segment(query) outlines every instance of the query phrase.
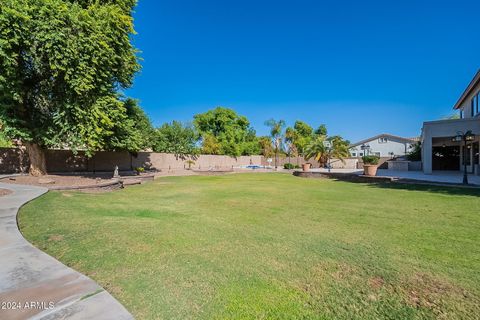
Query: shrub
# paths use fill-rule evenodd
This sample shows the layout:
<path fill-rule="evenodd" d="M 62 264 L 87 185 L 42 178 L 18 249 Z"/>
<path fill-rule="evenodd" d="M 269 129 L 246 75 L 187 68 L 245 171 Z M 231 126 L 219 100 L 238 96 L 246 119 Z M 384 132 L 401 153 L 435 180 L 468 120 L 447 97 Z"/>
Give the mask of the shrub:
<path fill-rule="evenodd" d="M 362 159 L 363 163 L 367 165 L 377 165 L 379 162 L 380 158 L 378 156 L 370 155 L 368 156 L 363 156 Z"/>
<path fill-rule="evenodd" d="M 407 154 L 407 159 L 410 161 L 421 161 L 421 143 L 419 142 L 417 142 L 413 147 L 411 151 Z"/>
<path fill-rule="evenodd" d="M 295 168 L 295 166 L 293 164 L 289 163 L 285 163 L 284 165 L 284 169 L 290 170 Z"/>
<path fill-rule="evenodd" d="M 294 168 L 297 169 L 301 168 L 300 165 L 295 165 Z"/>
<path fill-rule="evenodd" d="M 137 167 L 136 169 L 135 167 L 135 171 L 139 174 L 144 172 L 146 170 L 142 167 Z"/>
<path fill-rule="evenodd" d="M 196 164 L 195 163 L 193 160 L 188 160 L 184 162 L 188 165 L 188 170 L 191 170 L 191 166 Z"/>

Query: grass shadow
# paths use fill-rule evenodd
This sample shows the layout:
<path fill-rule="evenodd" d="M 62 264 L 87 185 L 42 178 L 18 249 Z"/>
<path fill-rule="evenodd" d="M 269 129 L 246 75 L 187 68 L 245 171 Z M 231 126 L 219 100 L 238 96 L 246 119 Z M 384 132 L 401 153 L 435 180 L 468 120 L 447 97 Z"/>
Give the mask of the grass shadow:
<path fill-rule="evenodd" d="M 421 191 L 434 193 L 438 193 L 447 195 L 466 196 L 480 197 L 480 188 L 476 187 L 468 187 L 453 185 L 440 185 L 430 184 L 426 182 L 406 182 L 400 181 L 384 182 L 386 181 L 378 182 L 369 182 L 361 181 L 338 179 L 334 180 L 340 181 L 363 184 L 373 188 L 388 189 L 398 190 L 415 191 Z"/>

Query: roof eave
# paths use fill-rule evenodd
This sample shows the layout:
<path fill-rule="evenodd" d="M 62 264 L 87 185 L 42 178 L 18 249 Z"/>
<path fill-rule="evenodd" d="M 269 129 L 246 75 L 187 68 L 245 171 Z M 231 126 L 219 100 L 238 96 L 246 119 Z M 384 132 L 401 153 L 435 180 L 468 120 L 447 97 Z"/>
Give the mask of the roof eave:
<path fill-rule="evenodd" d="M 480 69 L 479 69 L 474 77 L 461 96 L 457 102 L 454 106 L 454 110 L 459 110 L 466 99 L 470 94 L 472 90 L 476 87 L 476 85 L 480 83 Z"/>
<path fill-rule="evenodd" d="M 414 139 L 406 138 L 390 134 L 382 133 L 384 134 L 380 134 L 367 139 L 362 140 L 350 145 L 350 148 L 352 148 L 377 139 L 381 137 L 388 137 L 396 139 L 401 140 L 406 143 L 414 143 L 416 142 Z"/>

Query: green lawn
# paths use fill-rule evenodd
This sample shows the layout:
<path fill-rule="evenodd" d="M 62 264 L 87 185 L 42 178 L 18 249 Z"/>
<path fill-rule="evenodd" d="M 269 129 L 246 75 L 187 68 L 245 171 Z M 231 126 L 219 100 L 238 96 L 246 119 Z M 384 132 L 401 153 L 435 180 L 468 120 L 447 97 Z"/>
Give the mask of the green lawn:
<path fill-rule="evenodd" d="M 72 192 L 51 192 L 25 206 L 21 211 L 19 222 L 24 235 L 38 247 L 94 279 L 120 300 L 137 319 L 478 319 L 480 312 L 480 192 L 475 190 L 362 184 L 324 180 L 298 178 L 282 174 L 238 174 L 221 176 L 165 177 L 152 183 L 111 193 L 91 194 Z"/>

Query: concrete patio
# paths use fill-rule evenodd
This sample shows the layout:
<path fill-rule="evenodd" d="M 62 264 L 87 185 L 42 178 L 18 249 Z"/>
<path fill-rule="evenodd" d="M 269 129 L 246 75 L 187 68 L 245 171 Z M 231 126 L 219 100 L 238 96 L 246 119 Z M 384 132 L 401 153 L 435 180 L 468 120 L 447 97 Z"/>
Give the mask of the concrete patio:
<path fill-rule="evenodd" d="M 408 179 L 415 180 L 432 182 L 436 183 L 457 184 L 461 184 L 463 180 L 463 173 L 458 171 L 435 171 L 431 174 L 425 174 L 421 171 L 399 171 L 383 169 L 379 169 L 376 176 L 383 177 L 389 177 L 403 179 Z M 353 169 L 332 169 L 331 172 L 334 173 L 343 173 L 347 174 L 350 173 L 359 175 L 363 174 L 363 170 Z M 470 184 L 480 186 L 480 177 L 469 173 L 468 178 Z M 328 169 L 318 168 L 314 169 L 309 170 L 315 172 L 328 172 Z"/>

